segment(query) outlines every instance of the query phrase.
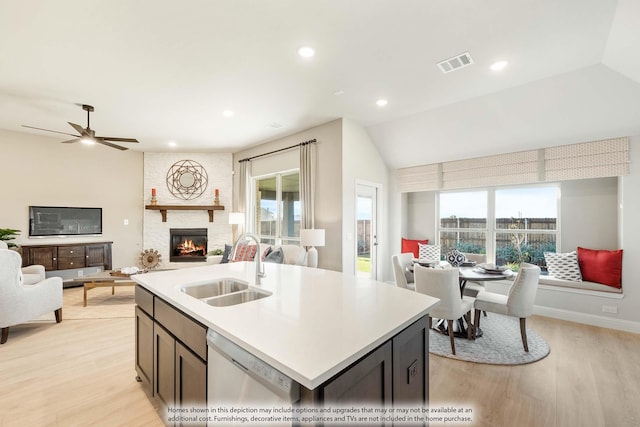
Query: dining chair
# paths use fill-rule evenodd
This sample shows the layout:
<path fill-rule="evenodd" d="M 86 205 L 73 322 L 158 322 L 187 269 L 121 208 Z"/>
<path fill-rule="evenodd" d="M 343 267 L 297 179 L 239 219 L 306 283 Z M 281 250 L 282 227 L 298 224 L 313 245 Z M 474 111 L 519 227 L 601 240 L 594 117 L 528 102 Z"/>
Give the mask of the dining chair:
<path fill-rule="evenodd" d="M 452 354 L 456 355 L 453 328 L 453 321 L 465 316 L 467 323 L 467 336 L 470 340 L 472 336 L 471 311 L 473 308 L 473 300 L 468 297 L 460 297 L 459 274 L 457 268 L 431 268 L 414 265 L 415 284 L 417 292 L 431 296 L 440 299 L 440 303 L 432 309 L 429 315 L 429 329 L 432 325 L 432 318 L 445 319 L 448 324 L 448 334 L 450 339 Z"/>
<path fill-rule="evenodd" d="M 486 311 L 516 317 L 520 319 L 520 328 L 523 345 L 525 352 L 529 352 L 526 331 L 526 318 L 532 314 L 534 302 L 537 291 L 540 272 L 540 267 L 530 264 L 522 263 L 515 279 L 508 291 L 507 295 L 500 294 L 486 291 L 481 291 L 477 294 L 474 305 L 475 311 L 475 320 L 474 325 L 476 330 L 480 325 L 480 311 Z"/>
<path fill-rule="evenodd" d="M 464 295 L 469 296 L 475 298 L 478 292 L 486 290 L 485 284 L 481 282 L 471 281 L 467 281 L 464 291 Z M 486 254 L 464 253 L 467 261 L 472 261 L 477 264 L 481 264 L 486 263 Z M 488 313 L 483 312 L 484 316 L 486 317 Z"/>
<path fill-rule="evenodd" d="M 413 262 L 413 253 L 403 253 L 392 256 L 392 262 L 395 281 L 397 286 L 403 288 L 411 290 L 415 290 L 414 275 L 409 269 L 409 268 Z"/>

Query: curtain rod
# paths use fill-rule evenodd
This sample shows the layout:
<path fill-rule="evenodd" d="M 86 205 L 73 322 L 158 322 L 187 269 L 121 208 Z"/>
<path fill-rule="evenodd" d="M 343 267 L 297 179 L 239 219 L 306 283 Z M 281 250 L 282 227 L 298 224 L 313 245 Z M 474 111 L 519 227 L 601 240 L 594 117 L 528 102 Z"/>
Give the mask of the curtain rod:
<path fill-rule="evenodd" d="M 287 150 L 299 147 L 313 143 L 317 142 L 316 138 L 311 140 L 307 141 L 287 147 L 276 150 L 261 154 L 242 159 L 238 161 L 239 163 L 244 162 L 250 161 L 257 158 L 269 155 Z"/>

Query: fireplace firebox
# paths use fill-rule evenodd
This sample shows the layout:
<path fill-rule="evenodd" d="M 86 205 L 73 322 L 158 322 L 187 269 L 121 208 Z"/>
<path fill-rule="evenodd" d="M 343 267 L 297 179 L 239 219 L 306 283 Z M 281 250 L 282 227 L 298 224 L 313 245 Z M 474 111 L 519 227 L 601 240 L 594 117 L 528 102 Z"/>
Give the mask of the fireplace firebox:
<path fill-rule="evenodd" d="M 170 262 L 191 262 L 206 261 L 207 249 L 207 228 L 181 228 L 179 229 L 170 229 Z"/>

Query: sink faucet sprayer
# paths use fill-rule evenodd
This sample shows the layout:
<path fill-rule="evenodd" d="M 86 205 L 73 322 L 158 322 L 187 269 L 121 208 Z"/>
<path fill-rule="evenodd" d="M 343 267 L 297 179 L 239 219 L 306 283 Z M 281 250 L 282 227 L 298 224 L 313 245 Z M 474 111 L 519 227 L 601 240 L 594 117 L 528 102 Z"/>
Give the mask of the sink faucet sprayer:
<path fill-rule="evenodd" d="M 244 233 L 235 241 L 232 248 L 230 252 L 230 256 L 234 256 L 238 243 L 242 240 L 246 238 L 250 238 L 254 240 L 257 246 L 255 255 L 254 256 L 255 268 L 256 274 L 255 283 L 256 285 L 260 284 L 260 278 L 265 277 L 265 273 L 261 268 L 261 263 L 260 242 L 257 236 L 253 234 L 249 233 Z"/>

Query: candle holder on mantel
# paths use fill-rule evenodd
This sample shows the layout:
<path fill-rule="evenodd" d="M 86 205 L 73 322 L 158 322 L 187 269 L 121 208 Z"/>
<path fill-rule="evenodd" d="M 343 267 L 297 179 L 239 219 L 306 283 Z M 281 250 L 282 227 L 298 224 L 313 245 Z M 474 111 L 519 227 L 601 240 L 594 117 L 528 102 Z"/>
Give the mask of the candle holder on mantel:
<path fill-rule="evenodd" d="M 217 190 L 216 188 L 214 195 L 214 205 L 216 206 L 220 205 L 219 192 L 218 188 Z"/>
<path fill-rule="evenodd" d="M 157 205 L 157 199 L 155 195 L 152 195 L 150 203 L 152 205 Z"/>

